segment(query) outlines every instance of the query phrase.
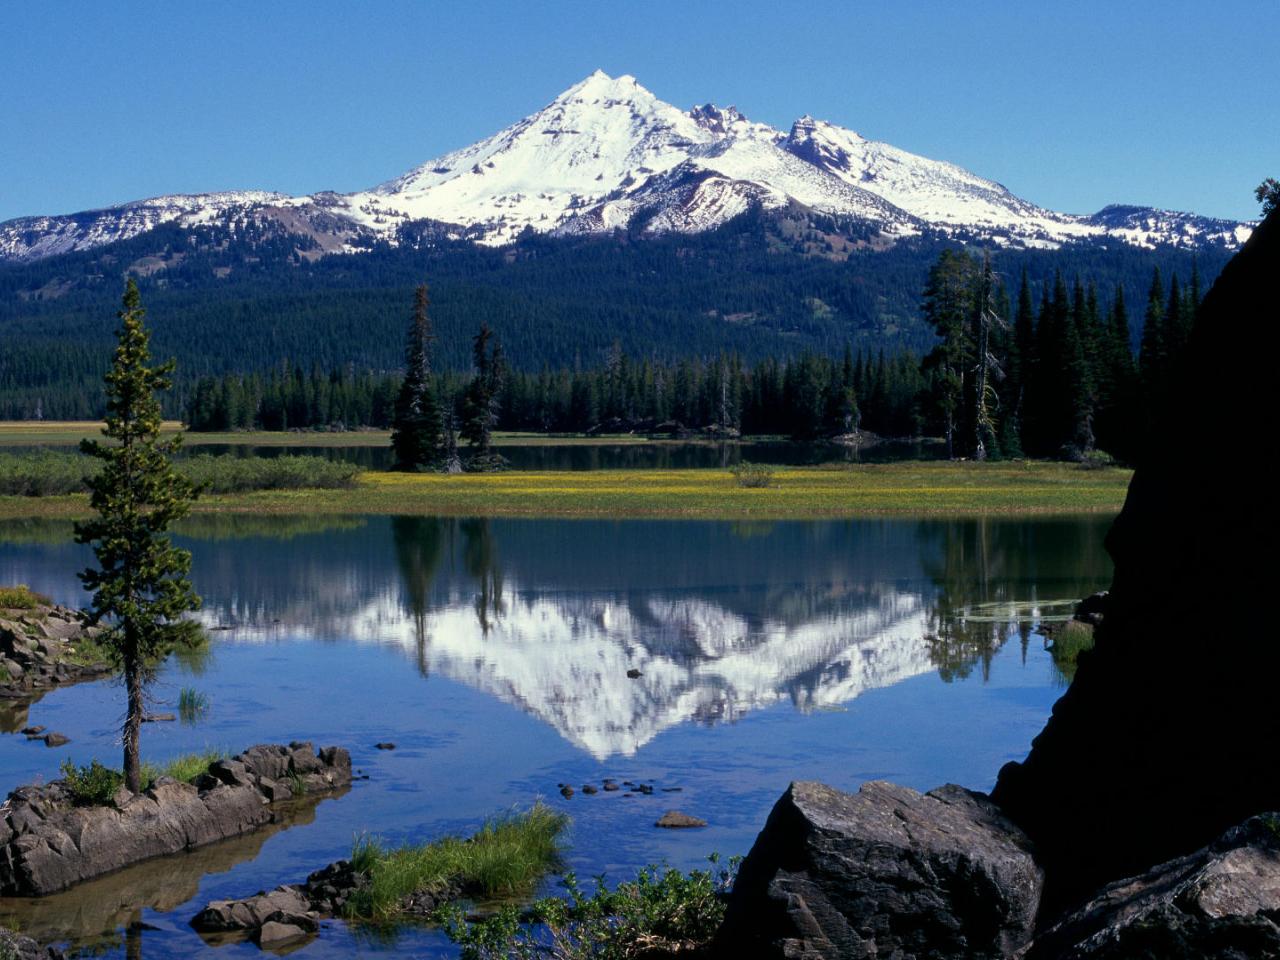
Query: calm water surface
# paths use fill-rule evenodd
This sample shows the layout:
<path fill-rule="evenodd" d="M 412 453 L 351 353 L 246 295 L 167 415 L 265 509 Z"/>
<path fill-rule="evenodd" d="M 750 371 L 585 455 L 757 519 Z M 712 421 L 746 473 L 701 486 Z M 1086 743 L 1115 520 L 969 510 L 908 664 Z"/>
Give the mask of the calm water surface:
<path fill-rule="evenodd" d="M 989 789 L 1002 762 L 1022 757 L 1063 686 L 1037 632 L 1038 622 L 1064 613 L 1059 603 L 1107 586 L 1111 568 L 1101 546 L 1108 518 L 963 521 L 890 520 L 768 523 L 447 520 L 428 518 L 199 518 L 183 528 L 214 643 L 204 662 L 167 664 L 153 692 L 171 710 L 183 686 L 206 692 L 212 707 L 203 723 L 147 725 L 143 755 L 159 760 L 189 750 L 301 739 L 345 746 L 368 777 L 344 795 L 294 812 L 291 823 L 193 854 L 147 864 L 38 902 L 0 901 L 0 911 L 35 936 L 90 944 L 114 957 L 259 956 L 252 944 L 206 945 L 186 924 L 209 899 L 243 896 L 290 881 L 349 853 L 353 837 L 367 830 L 397 843 L 474 830 L 486 815 L 542 797 L 573 816 L 565 860 L 580 875 L 625 879 L 646 862 L 698 867 L 707 853 L 744 854 L 789 780 L 815 778 L 852 791 L 866 779 L 887 778 L 923 789 L 948 781 Z M 63 689 L 0 715 L 0 789 L 55 775 L 60 760 L 116 759 L 123 690 L 105 681 Z M 0 523 L 0 582 L 23 582 L 66 603 L 83 602 L 74 573 L 90 559 L 64 523 Z M 395 951 L 407 956 L 451 956 L 448 943 L 432 929 L 409 928 L 389 947 L 334 922 L 303 952 L 316 958 Z M 580 785 L 606 777 L 655 783 L 653 796 L 558 796 L 558 783 Z M 73 742 L 55 751 L 11 733 L 29 722 L 65 733 Z M 705 830 L 661 831 L 652 822 L 670 807 L 706 818 Z"/>
<path fill-rule="evenodd" d="M 528 445 L 495 444 L 494 449 L 508 460 L 513 470 L 577 471 L 624 469 L 723 469 L 744 460 L 781 466 L 850 462 L 876 463 L 945 458 L 945 447 L 940 441 L 887 441 L 862 449 L 833 444 L 797 444 L 775 441 L 664 443 L 591 443 Z M 389 469 L 395 464 L 390 446 L 315 446 L 207 445 L 191 442 L 183 448 L 189 452 L 248 456 L 309 455 L 355 463 L 367 469 Z"/>

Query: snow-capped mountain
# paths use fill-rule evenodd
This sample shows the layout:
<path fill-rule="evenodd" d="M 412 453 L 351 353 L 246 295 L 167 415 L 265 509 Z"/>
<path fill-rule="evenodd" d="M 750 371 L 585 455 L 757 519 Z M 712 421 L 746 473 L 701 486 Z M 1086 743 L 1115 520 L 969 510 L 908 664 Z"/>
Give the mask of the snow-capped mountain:
<path fill-rule="evenodd" d="M 1077 241 L 1117 241 L 1142 246 L 1237 246 L 1250 236 L 1251 224 L 1146 208 L 1112 206 L 1090 216 L 1056 213 L 1015 196 L 1003 186 L 945 162 L 928 159 L 805 115 L 786 132 L 748 120 L 738 109 L 703 105 L 686 112 L 655 97 L 631 76 L 612 77 L 597 71 L 533 114 L 482 141 L 429 162 L 372 189 L 348 194 L 324 193 L 298 197 L 252 191 L 157 198 L 79 214 L 21 218 L 0 224 L 0 261 L 26 261 L 128 239 L 166 222 L 191 227 L 217 223 L 234 230 L 248 221 L 316 239 L 320 253 L 367 249 L 370 239 L 397 243 L 402 225 L 425 220 L 447 225 L 448 234 L 495 246 L 513 243 L 524 231 L 568 235 L 635 229 L 650 233 L 707 231 L 749 210 L 798 207 L 871 225 L 882 244 L 919 234 L 943 234 L 1013 245 L 1050 247 Z"/>

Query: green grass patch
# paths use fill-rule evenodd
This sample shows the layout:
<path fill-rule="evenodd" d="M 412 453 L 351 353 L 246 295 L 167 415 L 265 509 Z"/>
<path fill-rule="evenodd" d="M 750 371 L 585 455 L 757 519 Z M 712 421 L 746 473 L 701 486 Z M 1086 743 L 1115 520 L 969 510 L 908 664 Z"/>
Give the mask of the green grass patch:
<path fill-rule="evenodd" d="M 40 606 L 47 606 L 51 604 L 50 598 L 34 592 L 25 584 L 20 584 L 14 586 L 0 587 L 0 609 L 11 609 L 30 610 Z"/>
<path fill-rule="evenodd" d="M 107 804 L 125 780 L 122 771 L 103 765 L 96 758 L 86 765 L 79 766 L 69 759 L 63 762 L 60 769 L 74 803 L 82 806 Z M 180 782 L 190 783 L 207 771 L 210 765 L 230 755 L 224 750 L 207 750 L 176 757 L 162 764 L 143 762 L 141 770 L 143 789 L 150 788 L 160 777 L 168 777 Z"/>
<path fill-rule="evenodd" d="M 776 468 L 769 488 L 741 488 L 727 470 L 508 471 L 503 473 L 454 475 L 364 472 L 352 487 L 333 489 L 276 489 L 201 497 L 193 509 L 198 513 L 255 514 L 261 516 L 403 515 L 764 520 L 882 516 L 1070 515 L 1117 512 L 1122 506 L 1132 472 L 1121 468 L 1082 470 L 1076 464 L 1036 461 L 975 463 L 921 462 Z M 87 496 L 33 498 L 0 496 L 0 517 L 87 517 Z"/>
<path fill-rule="evenodd" d="M 363 837 L 356 841 L 351 858 L 354 869 L 368 878 L 347 902 L 344 913 L 350 919 L 384 922 L 394 918 L 401 900 L 414 893 L 457 883 L 469 894 L 488 898 L 528 895 L 543 875 L 559 862 L 560 838 L 569 818 L 538 802 L 531 809 L 492 819 L 470 839 L 448 837 L 425 844 L 389 848 L 375 838 Z"/>
<path fill-rule="evenodd" d="M 544 898 L 523 912 L 512 904 L 479 921 L 469 921 L 458 907 L 447 907 L 440 916 L 450 937 L 460 944 L 462 960 L 530 960 L 550 956 L 560 960 L 641 960 L 646 957 L 704 956 L 724 917 L 725 899 L 736 871 L 737 858 L 724 869 L 713 855 L 711 869 L 685 872 L 649 866 L 634 879 L 609 890 L 601 880 L 592 896 L 585 895 L 571 874 L 566 877 L 567 898 Z"/>

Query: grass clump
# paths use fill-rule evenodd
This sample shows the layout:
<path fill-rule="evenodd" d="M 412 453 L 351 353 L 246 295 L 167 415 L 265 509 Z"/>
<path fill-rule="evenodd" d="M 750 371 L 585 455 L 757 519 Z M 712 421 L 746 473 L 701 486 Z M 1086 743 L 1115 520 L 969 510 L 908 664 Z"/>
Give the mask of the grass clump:
<path fill-rule="evenodd" d="M 542 876 L 559 862 L 559 839 L 569 818 L 538 802 L 531 809 L 492 819 L 470 839 L 448 837 L 426 844 L 388 848 L 375 838 L 363 837 L 356 841 L 351 859 L 354 870 L 367 879 L 346 902 L 345 912 L 348 919 L 382 921 L 393 919 L 404 897 L 456 883 L 469 895 L 493 898 L 528 895 Z"/>
<path fill-rule="evenodd" d="M 1093 648 L 1095 640 L 1094 635 L 1094 628 L 1091 624 L 1073 619 L 1065 622 L 1054 633 L 1049 648 L 1054 665 L 1062 679 L 1069 683 L 1074 677 L 1080 655 Z"/>
<path fill-rule="evenodd" d="M 34 592 L 24 583 L 16 586 L 0 587 L 0 609 L 15 609 L 30 610 L 42 605 L 50 605 L 51 601 L 48 597 Z"/>
<path fill-rule="evenodd" d="M 147 763 L 143 765 L 142 780 L 148 787 L 161 777 L 169 777 L 176 781 L 189 783 L 207 771 L 212 764 L 228 756 L 226 751 L 215 749 L 181 755 L 168 761 L 162 765 Z"/>
<path fill-rule="evenodd" d="M 610 892 L 601 879 L 593 895 L 584 894 L 573 875 L 566 876 L 567 898 L 540 899 L 526 912 L 509 905 L 488 918 L 471 923 L 456 906 L 441 912 L 447 934 L 461 946 L 462 960 L 533 960 L 538 957 L 559 960 L 638 960 L 642 958 L 698 955 L 707 948 L 724 918 L 725 900 L 739 861 L 735 858 L 722 868 L 717 857 L 711 856 L 711 869 L 683 872 L 647 866 L 634 881 L 624 882 Z"/>
<path fill-rule="evenodd" d="M 745 488 L 766 488 L 772 486 L 774 479 L 774 470 L 767 465 L 743 461 L 732 467 L 730 471 L 739 486 Z"/>
<path fill-rule="evenodd" d="M 31 454 L 0 454 L 0 495 L 33 497 L 61 495 L 86 491 L 85 476 L 98 468 L 90 459 L 79 454 L 49 451 L 39 451 Z"/>
<path fill-rule="evenodd" d="M 207 714 L 209 707 L 209 698 L 207 694 L 190 687 L 184 687 L 180 692 L 178 700 L 178 708 L 179 716 L 182 722 L 189 725 L 194 725 Z"/>

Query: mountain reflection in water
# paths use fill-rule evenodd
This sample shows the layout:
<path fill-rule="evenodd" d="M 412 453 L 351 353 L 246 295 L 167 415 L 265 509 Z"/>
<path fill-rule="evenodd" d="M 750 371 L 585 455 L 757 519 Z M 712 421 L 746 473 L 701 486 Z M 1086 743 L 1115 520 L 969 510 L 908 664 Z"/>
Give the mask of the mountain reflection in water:
<path fill-rule="evenodd" d="M 935 669 L 948 680 L 984 671 L 1005 640 L 1017 635 L 1026 650 L 1037 602 L 1079 597 L 1105 584 L 1110 571 L 1100 544 L 1109 520 L 885 520 L 763 524 L 486 520 L 395 516 L 310 539 L 309 550 L 261 539 L 228 557 L 227 544 L 191 541 L 207 624 L 231 629 L 217 635 L 237 643 L 298 638 L 392 645 L 404 650 L 424 677 L 441 676 L 471 686 L 537 717 L 595 759 L 632 755 L 664 730 L 684 722 L 732 721 L 745 713 L 789 700 L 799 710 L 839 707 L 863 693 Z"/>

